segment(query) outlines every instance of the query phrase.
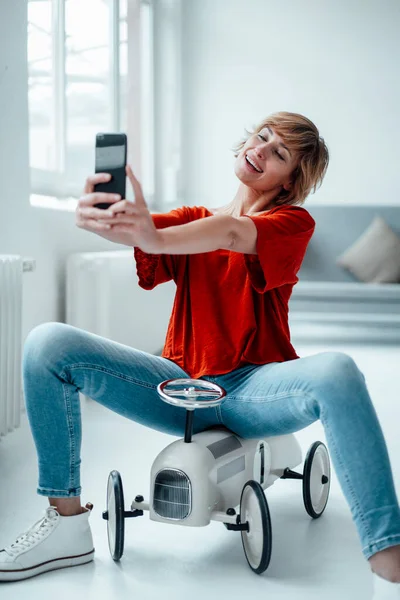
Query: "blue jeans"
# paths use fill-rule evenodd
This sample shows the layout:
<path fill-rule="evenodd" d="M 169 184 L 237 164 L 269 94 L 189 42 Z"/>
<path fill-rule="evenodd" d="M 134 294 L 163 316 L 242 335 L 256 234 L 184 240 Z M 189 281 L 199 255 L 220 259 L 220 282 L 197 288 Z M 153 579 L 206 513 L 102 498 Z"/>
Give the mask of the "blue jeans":
<path fill-rule="evenodd" d="M 221 423 L 242 438 L 265 437 L 296 432 L 320 419 L 324 428 L 333 465 L 347 501 L 361 541 L 362 553 L 368 558 L 377 552 L 400 543 L 400 511 L 384 437 L 362 373 L 352 358 L 344 353 L 328 351 L 290 361 L 260 365 L 247 365 L 223 375 L 201 377 L 223 386 L 228 394 L 222 406 L 195 411 L 194 433 Z M 190 376 L 172 361 L 109 340 L 62 323 L 45 323 L 33 329 L 25 342 L 23 358 L 23 374 L 27 413 L 38 455 L 39 477 L 38 494 L 50 497 L 72 497 L 81 495 L 80 471 L 81 419 L 79 391 L 121 415 L 144 425 L 172 435 L 183 436 L 185 427 L 185 410 L 161 401 L 155 388 L 163 380 Z"/>

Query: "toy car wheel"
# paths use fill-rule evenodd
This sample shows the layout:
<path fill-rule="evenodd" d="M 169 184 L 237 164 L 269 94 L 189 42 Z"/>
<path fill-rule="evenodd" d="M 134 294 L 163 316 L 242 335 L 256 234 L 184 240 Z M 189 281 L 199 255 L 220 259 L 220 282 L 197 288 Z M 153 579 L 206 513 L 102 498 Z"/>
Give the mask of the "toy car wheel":
<path fill-rule="evenodd" d="M 107 489 L 107 511 L 108 515 L 107 524 L 108 541 L 110 553 L 113 559 L 117 561 L 121 558 L 124 548 L 124 498 L 122 480 L 119 472 L 113 469 L 109 475 Z"/>
<path fill-rule="evenodd" d="M 328 500 L 329 495 L 331 474 L 329 454 L 325 445 L 321 441 L 316 441 L 310 447 L 305 460 L 303 475 L 303 498 L 305 509 L 310 516 L 315 519 L 320 517 L 324 511 Z"/>
<path fill-rule="evenodd" d="M 260 574 L 266 570 L 270 562 L 272 546 L 272 535 L 270 514 L 267 501 L 262 486 L 257 482 L 253 480 L 249 480 L 244 486 L 242 491 L 240 503 L 240 524 L 248 523 L 248 531 L 242 530 L 241 534 L 243 547 L 247 561 L 250 567 L 255 573 Z"/>

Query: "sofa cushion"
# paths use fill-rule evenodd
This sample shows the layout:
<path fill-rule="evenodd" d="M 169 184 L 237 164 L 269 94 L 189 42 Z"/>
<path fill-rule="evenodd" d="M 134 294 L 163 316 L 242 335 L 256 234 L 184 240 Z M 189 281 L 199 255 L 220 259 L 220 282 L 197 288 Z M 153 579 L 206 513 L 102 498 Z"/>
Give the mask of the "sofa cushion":
<path fill-rule="evenodd" d="M 359 281 L 374 283 L 395 283 L 400 282 L 400 238 L 381 216 L 376 215 L 371 223 L 361 236 L 336 259 L 336 264 L 347 270 L 355 276 Z"/>

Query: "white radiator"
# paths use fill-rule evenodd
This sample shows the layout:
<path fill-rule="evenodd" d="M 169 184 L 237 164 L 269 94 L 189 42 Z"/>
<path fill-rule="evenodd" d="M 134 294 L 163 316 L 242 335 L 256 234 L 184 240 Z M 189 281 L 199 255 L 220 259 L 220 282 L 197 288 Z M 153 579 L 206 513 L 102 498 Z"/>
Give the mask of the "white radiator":
<path fill-rule="evenodd" d="M 174 281 L 157 286 L 154 290 L 144 290 L 139 288 L 133 249 L 128 250 L 103 252 L 90 252 L 69 255 L 67 262 L 66 303 L 66 322 L 74 326 L 138 349 L 157 355 L 163 346 L 176 288 Z"/>
<path fill-rule="evenodd" d="M 0 438 L 20 426 L 20 417 L 22 405 L 22 396 L 21 357 L 22 351 L 22 282 L 23 272 L 34 269 L 35 262 L 30 259 L 24 259 L 20 256 L 12 255 L 0 255 Z"/>

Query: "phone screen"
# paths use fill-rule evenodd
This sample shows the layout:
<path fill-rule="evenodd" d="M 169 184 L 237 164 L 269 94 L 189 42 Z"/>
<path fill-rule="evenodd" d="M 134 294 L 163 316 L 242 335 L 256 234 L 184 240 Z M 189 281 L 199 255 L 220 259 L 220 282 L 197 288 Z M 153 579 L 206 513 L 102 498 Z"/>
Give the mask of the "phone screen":
<path fill-rule="evenodd" d="M 95 173 L 103 172 L 111 175 L 110 181 L 94 185 L 96 192 L 116 193 L 121 195 L 121 199 L 125 199 L 126 195 L 126 171 L 125 171 L 127 155 L 127 138 L 125 134 L 121 133 L 99 133 L 96 137 L 95 160 Z M 107 209 L 111 204 L 107 202 L 102 202 L 94 205 L 96 208 Z"/>
<path fill-rule="evenodd" d="M 125 167 L 125 145 L 115 145 L 113 146 L 100 147 L 96 146 L 96 153 L 95 157 L 96 165 L 96 172 L 109 172 L 109 170 Z"/>

